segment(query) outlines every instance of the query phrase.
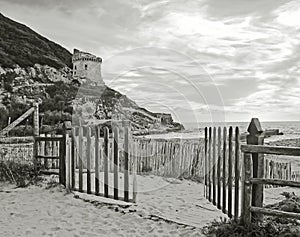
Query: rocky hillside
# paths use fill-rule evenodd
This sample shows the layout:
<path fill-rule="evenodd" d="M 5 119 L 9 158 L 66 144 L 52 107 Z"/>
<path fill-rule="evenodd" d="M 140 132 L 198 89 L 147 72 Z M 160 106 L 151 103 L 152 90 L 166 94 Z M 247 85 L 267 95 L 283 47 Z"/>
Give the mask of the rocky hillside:
<path fill-rule="evenodd" d="M 9 116 L 12 121 L 16 119 L 32 106 L 33 102 L 40 102 L 40 120 L 42 132 L 47 132 L 59 127 L 58 125 L 67 120 L 72 120 L 76 123 L 81 119 L 87 123 L 93 124 L 102 123 L 109 123 L 112 119 L 120 121 L 129 120 L 131 121 L 132 128 L 136 134 L 145 134 L 178 130 L 183 129 L 182 125 L 174 122 L 170 114 L 163 114 L 153 113 L 139 106 L 124 95 L 106 86 L 96 87 L 89 83 L 79 84 L 72 76 L 70 65 L 72 55 L 64 48 L 50 41 L 39 35 L 27 27 L 0 15 L 0 129 L 6 126 Z M 30 119 L 22 123 L 19 127 L 12 131 L 11 135 L 22 135 L 31 134 L 32 130 Z"/>

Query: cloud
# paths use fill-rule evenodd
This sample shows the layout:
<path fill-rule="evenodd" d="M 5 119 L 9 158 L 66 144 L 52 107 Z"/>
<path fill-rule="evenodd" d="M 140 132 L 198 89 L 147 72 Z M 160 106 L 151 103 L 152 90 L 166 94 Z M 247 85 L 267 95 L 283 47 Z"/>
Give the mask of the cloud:
<path fill-rule="evenodd" d="M 96 0 L 49 1 L 33 0 L 28 1 L 14 0 L 6 1 L 0 0 L 0 6 L 6 15 L 27 24 L 49 38 L 67 47 L 70 51 L 75 47 L 91 52 L 103 58 L 103 77 L 108 84 L 124 93 L 149 109 L 170 111 L 183 119 L 224 119 L 225 114 L 231 120 L 249 120 L 249 116 L 261 116 L 261 119 L 293 119 L 300 115 L 299 106 L 300 47 L 300 29 L 299 20 L 300 4 L 294 0 L 279 0 L 275 2 L 271 0 L 223 0 L 178 1 L 162 0 L 155 1 L 145 0 L 133 0 L 129 1 L 113 0 L 100 1 Z"/>

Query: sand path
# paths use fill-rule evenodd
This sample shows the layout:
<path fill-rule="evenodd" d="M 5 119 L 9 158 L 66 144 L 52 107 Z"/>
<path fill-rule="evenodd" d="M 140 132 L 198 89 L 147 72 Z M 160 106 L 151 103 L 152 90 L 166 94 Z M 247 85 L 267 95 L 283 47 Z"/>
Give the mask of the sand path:
<path fill-rule="evenodd" d="M 200 230 L 193 228 L 166 222 L 162 220 L 150 220 L 139 216 L 138 212 L 129 212 L 125 214 L 116 211 L 106 206 L 97 206 L 79 199 L 75 199 L 73 194 L 66 194 L 65 190 L 59 187 L 49 189 L 45 189 L 45 187 L 31 186 L 25 189 L 12 189 L 0 186 L 0 236 L 12 237 L 19 236 L 81 236 L 176 236 L 202 236 Z M 3 192 L 3 189 L 8 190 L 10 192 Z"/>

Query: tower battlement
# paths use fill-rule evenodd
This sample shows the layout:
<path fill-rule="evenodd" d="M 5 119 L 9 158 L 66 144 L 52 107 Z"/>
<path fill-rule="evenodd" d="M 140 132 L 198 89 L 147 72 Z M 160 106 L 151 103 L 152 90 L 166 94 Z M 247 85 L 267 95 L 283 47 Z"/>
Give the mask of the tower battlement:
<path fill-rule="evenodd" d="M 80 51 L 78 49 L 74 49 L 73 58 L 72 56 L 73 68 L 73 77 L 79 81 L 81 83 L 88 81 L 90 81 L 98 85 L 100 85 L 104 84 L 101 74 L 101 70 L 102 58 L 86 52 Z"/>
<path fill-rule="evenodd" d="M 96 57 L 98 58 L 91 58 L 79 57 L 75 58 L 76 57 L 72 58 L 72 61 L 73 63 L 77 61 L 91 61 L 98 62 L 102 63 L 102 58 Z"/>

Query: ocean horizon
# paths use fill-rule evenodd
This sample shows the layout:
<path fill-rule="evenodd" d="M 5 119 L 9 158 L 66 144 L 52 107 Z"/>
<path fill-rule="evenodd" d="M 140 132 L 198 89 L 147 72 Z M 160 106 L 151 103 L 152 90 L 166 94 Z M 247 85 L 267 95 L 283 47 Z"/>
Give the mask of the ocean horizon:
<path fill-rule="evenodd" d="M 201 122 L 197 123 L 185 123 L 185 130 L 178 132 L 172 132 L 165 134 L 156 134 L 148 135 L 145 137 L 154 138 L 173 138 L 192 139 L 197 138 L 204 137 L 204 131 L 205 127 L 225 127 L 229 128 L 230 126 L 234 127 L 239 127 L 241 133 L 246 132 L 250 122 Z M 279 129 L 279 131 L 283 133 L 283 135 L 275 136 L 274 137 L 280 140 L 285 139 L 293 139 L 300 138 L 300 121 L 261 121 L 261 125 L 263 130 L 270 129 Z"/>

